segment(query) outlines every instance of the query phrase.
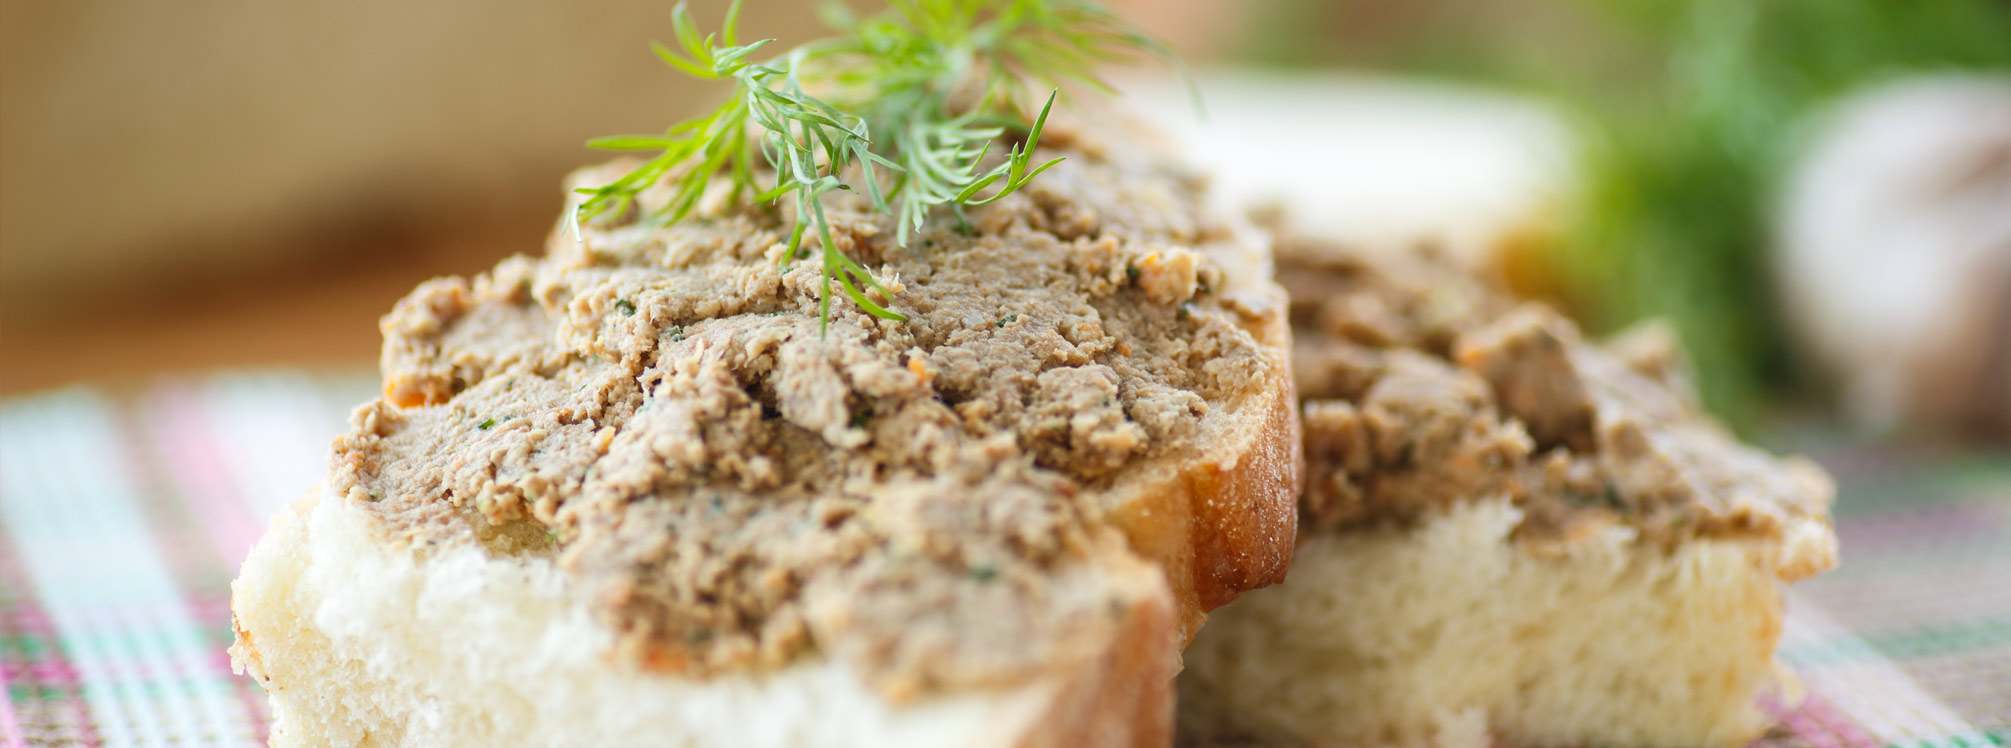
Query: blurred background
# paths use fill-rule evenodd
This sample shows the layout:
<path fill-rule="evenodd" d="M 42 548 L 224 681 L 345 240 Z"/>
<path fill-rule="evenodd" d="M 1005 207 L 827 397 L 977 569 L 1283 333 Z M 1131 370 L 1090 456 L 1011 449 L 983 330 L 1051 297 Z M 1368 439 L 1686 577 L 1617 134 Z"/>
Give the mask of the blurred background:
<path fill-rule="evenodd" d="M 1114 72 L 1128 99 L 1183 139 L 1185 156 L 1212 168 L 1225 195 L 1298 231 L 1378 252 L 1432 246 L 1521 293 L 1560 305 L 1597 335 L 1655 316 L 1682 334 L 1708 405 L 1748 438 L 1816 457 L 1836 478 L 1843 566 L 1792 589 L 1779 658 L 1802 676 L 1809 698 L 1767 705 L 1782 721 L 1763 748 L 2004 745 L 2011 737 L 2011 145 L 2011 0 L 1111 0 L 1185 56 L 1207 106 L 1204 117 L 1163 69 Z M 603 157 L 582 146 L 592 136 L 657 131 L 721 95 L 660 64 L 646 43 L 672 34 L 668 0 L 176 0 L 0 0 L 0 692 L 0 745 L 263 745 L 269 718 L 256 683 L 229 673 L 229 582 L 266 521 L 325 472 L 328 438 L 376 387 L 377 317 L 425 278 L 481 272 L 509 254 L 539 252 L 559 213 L 563 173 Z M 742 36 L 798 41 L 818 32 L 816 0 L 746 0 Z M 727 0 L 693 0 L 701 25 L 717 24 Z"/>
<path fill-rule="evenodd" d="M 2011 432 L 2011 3 L 2000 0 L 1428 0 L 1123 0 L 1121 9 L 1180 50 L 1196 71 L 1210 111 L 1197 118 L 1175 86 L 1145 70 L 1124 79 L 1140 105 L 1158 111 L 1241 199 L 1282 204 L 1300 229 L 1368 245 L 1442 244 L 1525 293 L 1562 303 L 1598 332 L 1653 315 L 1674 320 L 1691 349 L 1708 402 L 1741 429 L 1813 412 L 1886 433 L 1993 439 Z M 580 145 L 593 135 L 657 130 L 717 95 L 654 60 L 645 42 L 669 33 L 669 3 L 653 0 L 276 3 L 206 0 L 172 3 L 0 1 L 0 392 L 16 394 L 76 381 L 263 364 L 368 365 L 376 351 L 375 317 L 416 282 L 441 273 L 476 273 L 511 252 L 537 252 L 560 207 L 560 175 L 598 156 Z M 747 34 L 796 40 L 818 31 L 813 0 L 754 0 L 742 23 Z M 723 15 L 724 0 L 699 0 L 692 9 L 710 24 Z"/>

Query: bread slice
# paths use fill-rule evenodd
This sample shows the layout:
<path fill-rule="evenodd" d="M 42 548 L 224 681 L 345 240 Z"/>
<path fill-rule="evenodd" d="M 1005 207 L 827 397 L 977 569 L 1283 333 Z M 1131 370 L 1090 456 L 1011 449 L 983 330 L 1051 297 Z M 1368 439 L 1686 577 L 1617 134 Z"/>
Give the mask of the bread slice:
<path fill-rule="evenodd" d="M 1650 329 L 1599 348 L 1578 342 L 1574 328 L 1546 310 L 1516 303 L 1431 255 L 1366 255 L 1330 245 L 1298 243 L 1281 249 L 1281 277 L 1292 290 L 1309 465 L 1300 539 L 1288 581 L 1220 609 L 1189 650 L 1179 683 L 1181 733 L 1189 744 L 1324 746 L 1734 746 L 1752 740 L 1767 726 L 1754 697 L 1779 681 L 1772 654 L 1781 632 L 1784 585 L 1833 566 L 1837 544 L 1827 516 L 1830 488 L 1819 469 L 1741 446 L 1696 411 L 1670 337 Z"/>
<path fill-rule="evenodd" d="M 1041 145 L 1068 159 L 1007 200 L 929 225 L 908 248 L 894 245 L 890 220 L 842 197 L 828 204 L 837 243 L 891 288 L 880 300 L 909 321 L 873 319 L 840 297 L 820 328 L 814 261 L 785 258 L 786 216 L 707 203 L 696 219 L 665 227 L 634 218 L 553 236 L 544 259 L 514 258 L 476 279 L 423 284 L 385 319 L 385 397 L 360 407 L 336 447 L 327 483 L 274 523 L 234 584 L 235 664 L 264 682 L 275 709 L 274 746 L 973 745 L 993 746 L 1164 745 L 1171 736 L 1171 679 L 1181 648 L 1213 607 L 1282 577 L 1294 537 L 1300 462 L 1283 293 L 1270 279 L 1266 237 L 1207 204 L 1203 179 L 1167 163 L 1134 134 L 1106 141 L 1057 120 Z M 619 164 L 577 174 L 575 185 L 607 182 Z"/>
<path fill-rule="evenodd" d="M 857 674 L 832 661 L 798 663 L 770 673 L 729 675 L 706 680 L 663 675 L 608 659 L 614 634 L 595 620 L 555 560 L 542 554 L 500 559 L 475 546 L 455 549 L 424 560 L 384 543 L 370 516 L 318 493 L 299 500 L 280 516 L 254 551 L 233 591 L 238 664 L 258 676 L 272 698 L 274 746 L 842 746 L 1043 746 L 1164 744 L 1170 727 L 1170 599 L 1156 569 L 1119 550 L 1058 575 L 1055 585 L 1076 595 L 1123 600 L 1121 615 L 1086 617 L 1097 630 L 1095 651 L 1018 685 L 937 695 L 896 704 L 863 686 Z"/>

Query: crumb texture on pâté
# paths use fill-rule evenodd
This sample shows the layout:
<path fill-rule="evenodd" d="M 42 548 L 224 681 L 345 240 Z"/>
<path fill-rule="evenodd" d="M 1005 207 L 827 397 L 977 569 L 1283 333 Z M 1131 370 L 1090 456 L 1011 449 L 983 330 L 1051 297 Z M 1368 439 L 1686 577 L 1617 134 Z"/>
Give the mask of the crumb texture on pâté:
<path fill-rule="evenodd" d="M 1515 537 L 1527 551 L 1550 552 L 1615 524 L 1666 546 L 1701 537 L 1779 539 L 1799 523 L 1826 520 L 1834 489 L 1825 473 L 1806 459 L 1778 458 L 1740 442 L 1703 412 L 1687 380 L 1685 363 L 1673 334 L 1666 327 L 1644 325 L 1600 346 L 1584 341 L 1573 323 L 1542 304 L 1514 300 L 1466 270 L 1428 252 L 1370 253 L 1306 242 L 1284 242 L 1279 246 L 1280 280 L 1292 295 L 1296 379 L 1302 400 L 1309 476 L 1302 509 L 1308 528 L 1327 529 L 1379 523 L 1412 524 L 1457 502 L 1508 494 L 1524 514 Z"/>

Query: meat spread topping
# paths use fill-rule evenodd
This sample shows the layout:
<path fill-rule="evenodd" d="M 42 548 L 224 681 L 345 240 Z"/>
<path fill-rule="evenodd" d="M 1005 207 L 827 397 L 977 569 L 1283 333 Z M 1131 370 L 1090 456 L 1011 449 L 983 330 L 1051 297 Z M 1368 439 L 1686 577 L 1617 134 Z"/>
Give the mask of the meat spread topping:
<path fill-rule="evenodd" d="M 619 636 L 619 649 L 649 666 L 695 675 L 784 664 L 813 651 L 842 659 L 895 695 L 948 685 L 1011 683 L 1074 645 L 1073 633 L 1112 613 L 1112 601 L 1055 582 L 1055 572 L 1110 539 L 1090 496 L 1145 460 L 1201 449 L 1238 395 L 1286 364 L 1252 337 L 1264 305 L 1223 294 L 1225 273 L 1269 273 L 1230 258 L 1249 256 L 1248 235 L 1203 207 L 1201 181 L 1133 145 L 1095 142 L 1055 124 L 1041 146 L 1069 159 L 1010 197 L 959 217 L 945 212 L 904 248 L 895 244 L 891 219 L 846 196 L 828 202 L 835 240 L 893 291 L 880 302 L 910 318 L 905 323 L 867 316 L 838 296 L 828 329 L 819 331 L 819 273 L 810 261 L 786 258 L 787 221 L 762 209 L 712 209 L 668 227 L 637 216 L 552 239 L 543 258 L 513 258 L 475 279 L 441 279 L 420 286 L 384 319 L 384 397 L 357 410 L 352 431 L 336 441 L 331 489 L 379 517 L 387 533 L 421 553 L 441 544 L 480 543 L 495 553 L 553 554 Z M 578 178 L 589 185 L 618 173 L 612 168 Z"/>
<path fill-rule="evenodd" d="M 1296 379 L 1303 405 L 1309 475 L 1302 507 L 1306 528 L 1330 528 L 1380 522 L 1410 523 L 1451 503 L 1507 494 L 1525 511 L 1517 536 L 1532 551 L 1553 550 L 1616 523 L 1633 528 L 1643 537 L 1668 543 L 1699 536 L 1777 535 L 1791 519 L 1825 515 L 1833 492 L 1826 474 L 1805 459 L 1781 459 L 1740 443 L 1703 413 L 1685 377 L 1680 350 L 1666 328 L 1647 325 L 1601 346 L 1584 342 L 1573 324 L 1542 304 L 1518 302 L 1429 252 L 1377 255 L 1286 241 L 1279 246 L 1279 278 L 1292 297 Z"/>

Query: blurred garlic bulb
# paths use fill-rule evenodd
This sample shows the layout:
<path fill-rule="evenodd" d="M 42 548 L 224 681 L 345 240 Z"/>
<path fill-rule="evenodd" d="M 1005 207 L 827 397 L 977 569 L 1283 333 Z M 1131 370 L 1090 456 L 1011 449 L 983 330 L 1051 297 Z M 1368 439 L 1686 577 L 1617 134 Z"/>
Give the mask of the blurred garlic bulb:
<path fill-rule="evenodd" d="M 1821 122 L 1788 183 L 1774 264 L 1794 336 L 1836 382 L 1851 414 L 1876 427 L 1927 426 L 2011 432 L 2011 78 L 1937 76 L 1899 81 L 1851 97 Z"/>

